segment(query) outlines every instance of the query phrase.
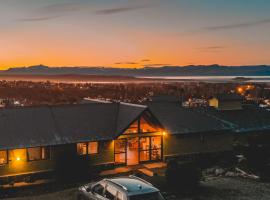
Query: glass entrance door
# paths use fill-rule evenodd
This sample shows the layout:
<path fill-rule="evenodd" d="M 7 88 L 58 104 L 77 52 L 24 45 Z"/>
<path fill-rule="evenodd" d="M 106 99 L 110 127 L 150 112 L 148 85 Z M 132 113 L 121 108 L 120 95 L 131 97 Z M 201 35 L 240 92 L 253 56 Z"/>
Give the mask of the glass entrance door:
<path fill-rule="evenodd" d="M 117 164 L 126 164 L 127 160 L 126 161 L 127 157 L 126 153 L 127 151 L 127 143 L 126 139 L 117 139 L 119 140 L 115 140 L 114 148 L 114 152 L 115 162 Z"/>
<path fill-rule="evenodd" d="M 139 143 L 138 137 L 134 138 L 131 138 L 127 139 L 127 165 L 135 165 L 139 164 L 139 146 L 138 141 Z"/>
<path fill-rule="evenodd" d="M 150 161 L 154 161 L 161 160 L 162 158 L 162 136 L 152 136 L 150 137 L 141 137 L 140 140 L 140 148 L 139 150 L 140 154 L 139 161 L 141 162 Z"/>
<path fill-rule="evenodd" d="M 127 138 L 115 140 L 115 163 L 118 164 L 136 165 L 140 163 L 141 162 L 153 161 L 157 161 L 162 159 L 162 136 L 148 136 L 146 137 L 139 137 Z"/>

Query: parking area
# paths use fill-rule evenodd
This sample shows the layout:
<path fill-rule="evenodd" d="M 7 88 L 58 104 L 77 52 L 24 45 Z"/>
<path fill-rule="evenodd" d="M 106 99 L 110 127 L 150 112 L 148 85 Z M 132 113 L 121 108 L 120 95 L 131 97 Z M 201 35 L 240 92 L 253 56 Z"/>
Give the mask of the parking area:
<path fill-rule="evenodd" d="M 245 179 L 240 178 L 236 178 L 220 177 L 210 178 L 205 181 L 201 182 L 200 186 L 195 190 L 184 194 L 179 190 L 175 191 L 171 190 L 166 186 L 166 182 L 163 177 L 149 178 L 149 182 L 150 181 L 160 188 L 163 194 L 167 200 L 222 200 L 253 200 L 255 199 L 266 200 L 270 199 L 270 183 L 263 183 Z M 54 187 L 53 184 L 49 186 L 40 186 L 33 191 L 30 189 L 18 191 L 17 192 L 16 196 L 23 196 L 25 197 L 7 198 L 3 198 L 10 200 L 72 200 L 76 199 L 76 190 L 78 186 L 64 186 L 68 188 L 63 189 L 59 186 Z"/>

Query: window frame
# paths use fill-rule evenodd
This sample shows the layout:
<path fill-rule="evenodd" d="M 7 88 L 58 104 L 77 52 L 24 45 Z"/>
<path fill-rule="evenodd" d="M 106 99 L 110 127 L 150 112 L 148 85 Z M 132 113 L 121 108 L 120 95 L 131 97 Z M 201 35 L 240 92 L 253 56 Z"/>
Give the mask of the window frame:
<path fill-rule="evenodd" d="M 157 161 L 162 160 L 163 154 L 163 136 L 148 136 L 146 137 L 139 137 L 139 162 L 144 163 L 142 162 Z M 150 145 L 148 149 L 142 149 L 141 146 L 141 142 L 140 144 L 141 139 L 145 139 L 143 138 L 149 138 Z M 153 147 L 153 143 L 152 139 L 154 138 L 160 138 L 161 140 L 160 147 L 157 148 Z M 149 152 L 149 159 L 147 160 L 141 160 L 140 155 L 141 152 Z M 153 152 L 155 151 L 159 151 L 160 153 L 160 159 L 153 159 Z"/>
<path fill-rule="evenodd" d="M 82 156 L 95 155 L 99 154 L 99 152 L 100 148 L 99 150 L 100 143 L 97 141 L 91 141 L 87 142 L 82 142 L 76 143 L 76 147 L 79 145 L 77 144 L 86 144 L 86 154 L 79 154 L 78 152 L 78 148 L 76 148 L 77 153 L 78 156 Z M 96 143 L 97 145 L 97 152 L 95 153 L 89 153 L 89 144 L 92 143 Z"/>
<path fill-rule="evenodd" d="M 29 162 L 42 161 L 47 160 L 51 160 L 51 147 L 49 146 L 43 146 L 39 147 L 32 147 L 26 148 L 27 161 Z M 38 159 L 30 160 L 29 151 L 29 149 L 34 149 L 36 148 L 40 148 L 40 159 Z M 47 149 L 49 151 L 48 153 L 48 157 L 46 158 L 42 158 L 42 152 L 44 148 L 45 153 Z"/>
<path fill-rule="evenodd" d="M 127 139 L 125 138 L 121 139 L 118 139 L 114 141 L 114 163 L 121 164 L 126 164 L 127 162 Z M 124 144 L 125 146 L 123 151 L 117 151 L 115 142 L 116 142 L 119 141 L 124 142 Z M 116 155 L 124 155 L 125 161 L 123 162 L 116 162 Z"/>
<path fill-rule="evenodd" d="M 9 157 L 8 150 L 0 150 L 0 151 L 4 151 L 6 155 L 6 162 L 1 164 L 0 163 L 0 167 L 3 166 L 7 165 L 8 163 L 9 165 Z"/>

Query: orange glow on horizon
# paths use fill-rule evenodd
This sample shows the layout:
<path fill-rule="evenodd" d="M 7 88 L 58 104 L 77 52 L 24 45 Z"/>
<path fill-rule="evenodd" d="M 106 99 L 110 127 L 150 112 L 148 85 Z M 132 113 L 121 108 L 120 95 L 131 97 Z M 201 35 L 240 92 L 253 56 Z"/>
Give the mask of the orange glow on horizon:
<path fill-rule="evenodd" d="M 71 34 L 59 38 L 51 33 L 45 36 L 40 40 L 40 34 L 44 34 L 36 30 L 30 33 L 21 31 L 20 35 L 10 32 L 9 35 L 0 35 L 6 39 L 1 41 L 0 54 L 0 69 L 5 69 L 13 67 L 31 66 L 41 64 L 49 66 L 97 66 L 127 68 L 140 68 L 146 65 L 153 65 L 157 64 L 178 66 L 193 65 L 210 65 L 216 63 L 222 65 L 247 65 L 265 63 L 269 63 L 268 51 L 260 51 L 261 47 L 251 48 L 252 49 L 244 48 L 236 43 L 238 41 L 227 41 L 225 38 L 221 43 L 234 43 L 236 47 L 225 49 L 219 52 L 214 52 L 200 48 L 214 42 L 212 38 L 207 38 L 203 40 L 201 37 L 195 36 L 188 38 L 176 36 L 172 36 L 162 32 L 158 33 L 150 31 L 146 32 L 142 30 L 133 30 L 131 31 L 123 30 L 123 34 L 118 36 L 112 35 L 101 36 L 97 35 L 92 39 L 79 38 L 75 37 Z M 120 41 L 115 39 L 115 37 L 121 37 Z"/>

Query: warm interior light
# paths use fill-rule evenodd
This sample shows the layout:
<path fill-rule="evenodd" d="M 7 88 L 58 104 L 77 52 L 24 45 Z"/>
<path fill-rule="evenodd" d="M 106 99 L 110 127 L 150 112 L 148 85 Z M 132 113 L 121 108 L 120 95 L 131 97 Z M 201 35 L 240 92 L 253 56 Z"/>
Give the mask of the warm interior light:
<path fill-rule="evenodd" d="M 243 88 L 242 87 L 238 87 L 238 89 L 237 89 L 239 93 L 242 93 L 243 92 Z"/>
<path fill-rule="evenodd" d="M 162 132 L 163 136 L 166 136 L 167 135 L 166 131 L 164 131 Z"/>
<path fill-rule="evenodd" d="M 17 157 L 16 160 L 19 161 L 22 159 L 19 157 Z"/>

